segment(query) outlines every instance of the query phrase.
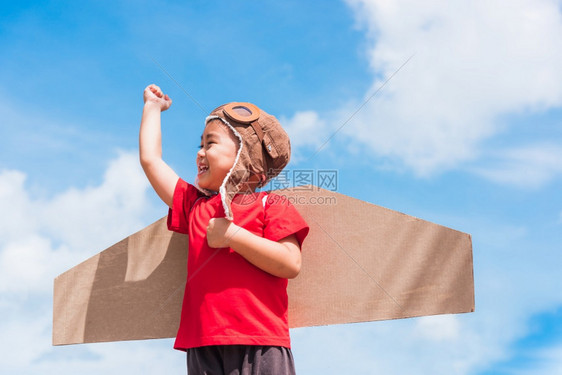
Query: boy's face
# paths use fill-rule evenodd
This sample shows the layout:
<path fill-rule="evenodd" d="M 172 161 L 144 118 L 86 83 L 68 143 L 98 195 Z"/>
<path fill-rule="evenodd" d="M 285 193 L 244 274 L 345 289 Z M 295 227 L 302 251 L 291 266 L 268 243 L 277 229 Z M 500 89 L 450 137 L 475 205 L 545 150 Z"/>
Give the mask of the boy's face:
<path fill-rule="evenodd" d="M 238 148 L 238 140 L 231 130 L 226 127 L 220 120 L 212 120 L 206 126 L 202 136 L 200 150 L 198 151 L 196 160 L 198 171 L 198 183 L 201 188 L 207 189 L 213 191 L 218 191 L 224 179 L 234 164 Z"/>

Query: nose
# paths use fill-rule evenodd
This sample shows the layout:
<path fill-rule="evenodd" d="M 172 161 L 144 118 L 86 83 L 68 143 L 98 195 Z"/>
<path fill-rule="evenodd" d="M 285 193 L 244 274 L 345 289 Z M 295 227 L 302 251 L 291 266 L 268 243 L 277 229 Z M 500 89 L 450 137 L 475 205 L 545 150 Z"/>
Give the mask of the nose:
<path fill-rule="evenodd" d="M 203 159 L 205 156 L 205 152 L 204 148 L 200 148 L 196 155 L 196 162 L 200 161 L 199 160 L 199 159 Z"/>
<path fill-rule="evenodd" d="M 200 156 L 201 158 L 204 157 L 205 153 L 205 151 L 203 147 L 201 147 L 198 151 L 196 155 L 197 155 L 198 159 Z"/>

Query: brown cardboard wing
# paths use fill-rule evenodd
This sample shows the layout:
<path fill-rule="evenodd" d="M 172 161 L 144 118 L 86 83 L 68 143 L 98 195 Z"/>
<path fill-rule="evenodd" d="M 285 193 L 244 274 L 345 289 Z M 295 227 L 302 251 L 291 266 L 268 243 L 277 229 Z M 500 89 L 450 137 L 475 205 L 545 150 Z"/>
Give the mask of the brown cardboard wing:
<path fill-rule="evenodd" d="M 471 239 L 470 235 L 333 192 L 309 186 L 275 192 L 292 202 L 309 224 L 310 232 L 303 246 L 303 263 L 300 275 L 288 283 L 290 327 L 298 327 L 348 323 L 474 311 L 474 292 Z M 167 230 L 165 217 L 130 236 L 57 277 L 54 286 L 53 345 L 94 342 L 174 337 L 177 331 L 186 276 L 187 237 Z"/>

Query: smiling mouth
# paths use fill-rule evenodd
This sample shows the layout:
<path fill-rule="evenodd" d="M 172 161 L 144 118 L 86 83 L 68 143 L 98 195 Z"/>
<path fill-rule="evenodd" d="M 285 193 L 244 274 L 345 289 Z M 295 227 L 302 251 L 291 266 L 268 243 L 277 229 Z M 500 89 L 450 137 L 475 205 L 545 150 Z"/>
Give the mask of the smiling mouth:
<path fill-rule="evenodd" d="M 198 174 L 204 173 L 205 172 L 209 169 L 208 166 L 200 165 L 198 167 Z"/>

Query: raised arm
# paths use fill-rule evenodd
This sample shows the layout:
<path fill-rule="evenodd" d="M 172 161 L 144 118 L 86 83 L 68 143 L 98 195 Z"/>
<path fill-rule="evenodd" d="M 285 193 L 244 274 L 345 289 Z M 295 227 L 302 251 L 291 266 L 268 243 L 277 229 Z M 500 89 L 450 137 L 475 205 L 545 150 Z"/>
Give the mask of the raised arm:
<path fill-rule="evenodd" d="M 162 159 L 161 122 L 161 112 L 167 110 L 170 106 L 172 102 L 168 95 L 164 95 L 158 86 L 151 84 L 144 89 L 144 105 L 139 135 L 139 150 L 140 162 L 147 177 L 152 186 L 160 198 L 170 207 L 172 207 L 174 190 L 179 177 Z"/>

